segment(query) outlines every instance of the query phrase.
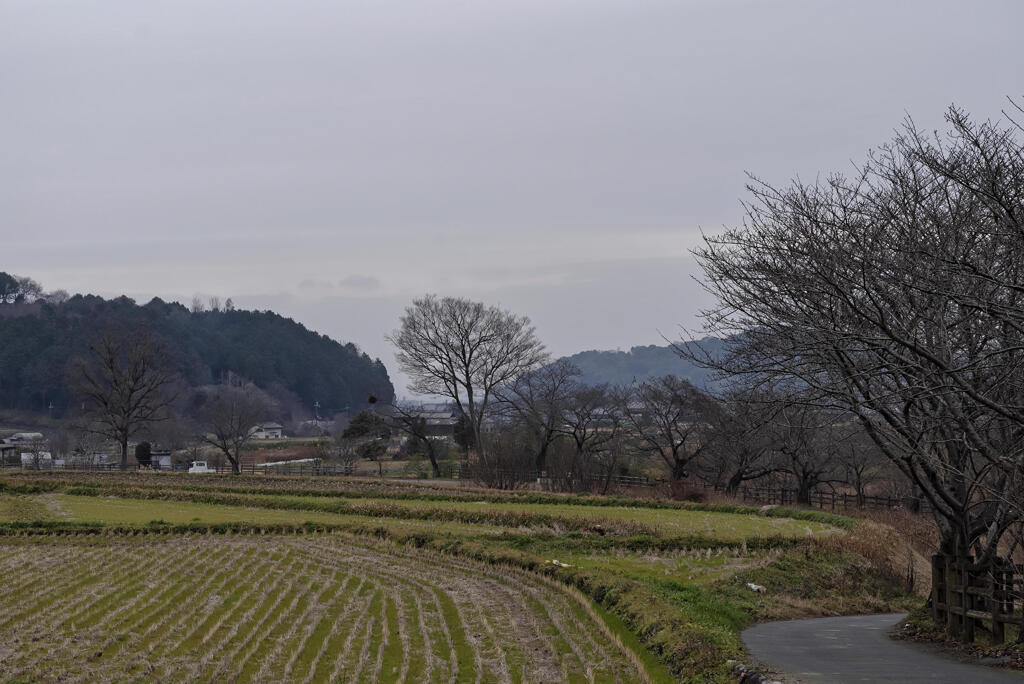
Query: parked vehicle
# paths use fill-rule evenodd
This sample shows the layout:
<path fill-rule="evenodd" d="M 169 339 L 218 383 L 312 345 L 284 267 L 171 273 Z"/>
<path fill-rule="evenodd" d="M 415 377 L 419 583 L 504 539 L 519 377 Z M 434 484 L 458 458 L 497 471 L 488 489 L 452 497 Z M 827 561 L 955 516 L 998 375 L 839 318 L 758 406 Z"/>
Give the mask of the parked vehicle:
<path fill-rule="evenodd" d="M 188 473 L 202 474 L 203 473 L 215 473 L 217 469 L 208 467 L 207 462 L 205 461 L 194 461 L 188 470 Z"/>

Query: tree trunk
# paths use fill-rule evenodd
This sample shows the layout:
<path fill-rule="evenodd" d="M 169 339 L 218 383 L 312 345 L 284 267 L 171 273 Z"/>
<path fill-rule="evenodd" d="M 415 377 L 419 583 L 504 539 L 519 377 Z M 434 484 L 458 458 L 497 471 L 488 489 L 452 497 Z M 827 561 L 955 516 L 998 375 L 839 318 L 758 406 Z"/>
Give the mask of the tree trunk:
<path fill-rule="evenodd" d="M 548 443 L 543 443 L 538 452 L 535 459 L 535 468 L 538 473 L 541 473 L 546 470 L 546 466 Z"/>
<path fill-rule="evenodd" d="M 688 475 L 686 468 L 686 462 L 675 457 L 673 460 L 672 474 L 673 480 L 679 481 L 685 479 Z"/>
<path fill-rule="evenodd" d="M 436 456 L 434 445 L 427 437 L 423 439 L 427 452 L 428 458 L 431 464 L 433 475 L 436 479 L 440 477 L 440 471 Z"/>
<path fill-rule="evenodd" d="M 798 480 L 797 499 L 796 503 L 810 506 L 811 485 L 809 481 L 802 479 Z"/>
<path fill-rule="evenodd" d="M 128 469 L 128 442 L 127 437 L 123 437 L 120 442 L 121 458 L 120 468 L 123 472 Z"/>

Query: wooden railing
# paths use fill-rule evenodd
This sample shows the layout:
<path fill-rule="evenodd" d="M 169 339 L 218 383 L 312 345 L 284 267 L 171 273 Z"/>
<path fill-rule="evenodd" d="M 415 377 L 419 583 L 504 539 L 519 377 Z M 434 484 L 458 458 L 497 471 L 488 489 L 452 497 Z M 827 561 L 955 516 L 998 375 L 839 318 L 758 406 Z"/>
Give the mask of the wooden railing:
<path fill-rule="evenodd" d="M 938 624 L 945 625 L 949 632 L 967 642 L 973 642 L 977 631 L 987 632 L 998 645 L 1006 640 L 1006 625 L 1014 625 L 1020 628 L 1024 622 L 1022 594 L 1018 589 L 1024 585 L 1024 567 L 1004 561 L 997 562 L 992 569 L 980 571 L 972 566 L 970 558 L 959 560 L 940 554 L 932 557 L 932 616 Z"/>
<path fill-rule="evenodd" d="M 806 505 L 823 509 L 838 510 L 855 507 L 862 508 L 905 509 L 917 512 L 927 512 L 929 509 L 927 501 L 918 498 L 908 497 L 857 495 L 853 493 L 817 490 L 810 493 Z M 793 488 L 758 486 L 743 486 L 736 492 L 736 496 L 746 502 L 752 502 L 777 505 L 800 505 L 798 490 Z M 724 487 L 706 483 L 705 488 L 725 493 Z"/>

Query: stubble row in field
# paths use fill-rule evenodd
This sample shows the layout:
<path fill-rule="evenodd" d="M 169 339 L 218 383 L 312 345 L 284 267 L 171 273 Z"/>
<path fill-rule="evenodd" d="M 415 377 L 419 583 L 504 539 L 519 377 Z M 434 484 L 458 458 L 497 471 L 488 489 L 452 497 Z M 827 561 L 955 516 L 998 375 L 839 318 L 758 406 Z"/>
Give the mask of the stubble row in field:
<path fill-rule="evenodd" d="M 7 580 L 0 594 L 0 680 L 91 681 L 391 681 L 396 682 L 643 681 L 647 675 L 633 653 L 617 641 L 586 600 L 545 579 L 515 570 L 492 567 L 425 552 L 366 545 L 337 534 L 301 537 L 195 537 L 9 541 L 0 546 L 0 571 Z"/>

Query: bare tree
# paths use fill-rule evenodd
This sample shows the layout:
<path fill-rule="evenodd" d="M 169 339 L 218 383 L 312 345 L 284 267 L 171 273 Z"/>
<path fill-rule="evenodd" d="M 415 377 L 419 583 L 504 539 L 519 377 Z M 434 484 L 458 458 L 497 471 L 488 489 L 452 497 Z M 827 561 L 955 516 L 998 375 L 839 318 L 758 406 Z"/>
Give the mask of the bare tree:
<path fill-rule="evenodd" d="M 480 463 L 473 471 L 474 478 L 480 483 L 488 487 L 502 489 L 516 489 L 533 480 L 537 476 L 533 470 L 533 460 L 530 454 L 530 435 L 515 424 L 505 424 L 499 429 L 490 431 L 483 437 L 488 443 L 488 462 Z"/>
<path fill-rule="evenodd" d="M 43 288 L 38 282 L 29 277 L 17 277 L 19 287 L 16 301 L 33 302 L 40 298 L 43 293 Z"/>
<path fill-rule="evenodd" d="M 839 423 L 842 419 L 838 412 L 818 408 L 804 403 L 790 402 L 775 414 L 774 427 L 776 434 L 775 447 L 781 457 L 780 470 L 790 476 L 796 486 L 796 500 L 798 504 L 811 505 L 811 496 L 822 484 L 833 484 L 839 480 L 840 469 L 838 445 L 845 436 Z"/>
<path fill-rule="evenodd" d="M 176 396 L 176 371 L 168 364 L 165 351 L 152 337 L 144 336 L 126 339 L 112 333 L 102 334 L 90 348 L 90 356 L 73 359 L 70 373 L 70 382 L 73 392 L 83 399 L 83 413 L 80 417 L 80 428 L 111 439 L 119 445 L 121 469 L 128 469 L 128 440 L 144 427 L 165 419 L 170 405 Z"/>
<path fill-rule="evenodd" d="M 727 494 L 735 495 L 746 482 L 761 479 L 781 470 L 777 449 L 777 436 L 770 423 L 778 409 L 775 396 L 768 396 L 750 388 L 732 387 L 707 411 L 708 430 L 705 436 L 707 443 L 701 458 L 696 463 L 704 477 L 724 487 Z"/>
<path fill-rule="evenodd" d="M 29 277 L 13 275 L 5 272 L 0 272 L 0 303 L 31 302 L 39 298 L 42 294 L 42 286 L 36 281 Z"/>
<path fill-rule="evenodd" d="M 339 434 L 334 440 L 334 445 L 331 449 L 331 457 L 335 460 L 342 464 L 345 474 L 350 474 L 354 471 L 356 463 L 360 457 L 359 450 L 363 440 L 359 439 L 344 437 Z"/>
<path fill-rule="evenodd" d="M 732 340 L 725 359 L 704 359 L 724 371 L 758 378 L 761 383 L 799 387 L 804 401 L 851 412 L 884 455 L 917 486 L 932 507 L 941 535 L 941 552 L 984 568 L 997 554 L 1001 537 L 1021 516 L 1022 508 L 1008 503 L 1016 495 L 1024 461 L 1024 245 L 1022 226 L 1024 187 L 1024 163 L 1016 128 L 989 123 L 974 125 L 957 109 L 948 114 L 951 129 L 945 139 L 923 135 L 910 122 L 892 143 L 874 154 L 853 179 L 836 176 L 812 185 L 797 183 L 782 189 L 755 182 L 745 225 L 712 238 L 696 253 L 719 305 L 705 314 L 709 332 Z"/>
<path fill-rule="evenodd" d="M 482 435 L 482 425 L 498 388 L 540 365 L 547 358 L 544 349 L 527 317 L 465 299 L 427 295 L 406 308 L 399 327 L 388 339 L 398 350 L 396 357 L 402 369 L 412 380 L 410 387 L 415 393 L 448 397 L 454 401 L 470 423 L 479 459 L 486 462 L 486 450 Z"/>
<path fill-rule="evenodd" d="M 713 404 L 709 397 L 686 380 L 671 375 L 667 375 L 640 383 L 630 395 L 623 408 L 623 414 L 634 435 L 634 446 L 637 450 L 655 455 L 666 464 L 674 481 L 687 477 L 689 464 L 700 456 L 708 441 L 706 436 L 708 425 L 706 421 Z"/>
<path fill-rule="evenodd" d="M 549 449 L 563 431 L 572 396 L 581 389 L 578 380 L 582 372 L 574 365 L 562 358 L 552 363 L 522 374 L 507 386 L 499 389 L 498 395 L 509 413 L 520 423 L 532 438 L 529 447 L 534 452 L 534 465 L 537 472 L 546 471 Z"/>
<path fill-rule="evenodd" d="M 854 489 L 858 506 L 864 506 L 869 486 L 887 476 L 888 461 L 875 444 L 858 425 L 851 425 L 849 434 L 837 444 L 839 464 L 844 474 L 845 483 Z"/>
<path fill-rule="evenodd" d="M 66 463 L 72 466 L 93 466 L 100 462 L 105 438 L 93 430 L 87 429 L 73 420 L 68 426 L 67 431 L 69 446 L 69 452 L 66 457 Z"/>
<path fill-rule="evenodd" d="M 28 466 L 31 470 L 42 470 L 44 463 L 48 468 L 52 463 L 52 457 L 47 440 L 43 438 L 26 441 L 21 448 L 25 450 L 21 452 L 22 467 Z M 29 456 L 26 464 L 25 456 Z"/>
<path fill-rule="evenodd" d="M 207 397 L 205 404 L 200 410 L 202 416 L 200 423 L 207 431 L 200 436 L 203 442 L 215 448 L 226 457 L 235 473 L 241 472 L 241 453 L 252 440 L 254 431 L 258 424 L 267 419 L 272 410 L 272 402 L 265 393 L 251 385 L 246 387 L 220 386 L 205 390 Z"/>
<path fill-rule="evenodd" d="M 413 404 L 404 404 L 396 402 L 391 408 L 391 422 L 399 430 L 404 433 L 420 447 L 429 459 L 434 477 L 440 477 L 440 470 L 438 460 L 438 451 L 437 436 L 432 431 L 421 406 Z"/>
<path fill-rule="evenodd" d="M 61 289 L 57 289 L 44 294 L 42 298 L 47 302 L 51 304 L 58 305 L 65 303 L 71 297 L 67 290 Z"/>
<path fill-rule="evenodd" d="M 366 410 L 359 413 L 348 425 L 341 434 L 341 440 L 349 440 L 343 444 L 347 447 L 353 447 L 358 457 L 377 463 L 379 476 L 383 478 L 383 459 L 387 451 L 388 443 L 391 436 L 391 429 L 382 416 L 371 410 Z"/>
<path fill-rule="evenodd" d="M 205 311 L 205 305 L 201 296 L 197 294 L 198 295 L 193 296 L 190 309 L 192 313 L 200 313 Z"/>
<path fill-rule="evenodd" d="M 621 441 L 624 424 L 623 407 L 623 392 L 618 388 L 605 384 L 594 386 L 579 386 L 570 394 L 563 421 L 556 430 L 566 437 L 571 446 L 570 455 L 556 460 L 557 472 L 553 475 L 568 479 L 565 488 L 574 489 L 589 488 L 593 480 L 601 480 L 606 490 L 623 453 Z"/>

